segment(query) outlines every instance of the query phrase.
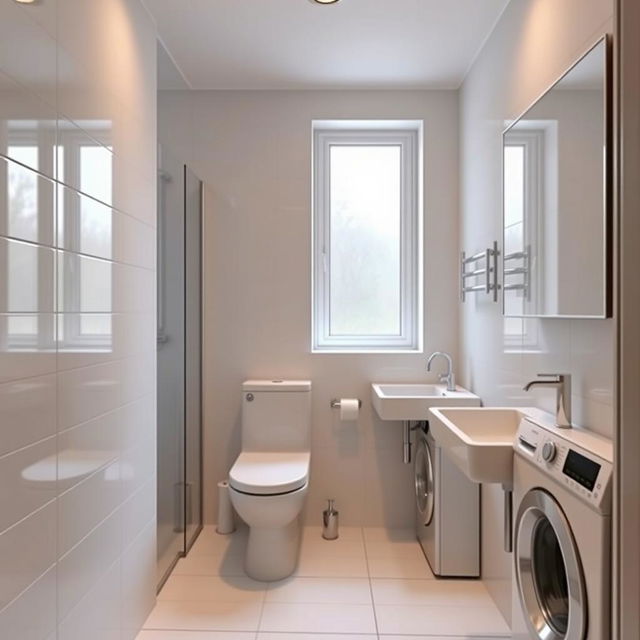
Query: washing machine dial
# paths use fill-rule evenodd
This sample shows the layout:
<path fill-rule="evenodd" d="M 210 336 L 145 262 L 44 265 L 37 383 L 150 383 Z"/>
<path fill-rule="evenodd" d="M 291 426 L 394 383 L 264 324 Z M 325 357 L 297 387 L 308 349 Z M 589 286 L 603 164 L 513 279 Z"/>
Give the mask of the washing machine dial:
<path fill-rule="evenodd" d="M 557 449 L 555 444 L 551 441 L 546 441 L 543 446 L 542 451 L 542 457 L 545 462 L 551 463 L 555 458 L 557 454 Z"/>

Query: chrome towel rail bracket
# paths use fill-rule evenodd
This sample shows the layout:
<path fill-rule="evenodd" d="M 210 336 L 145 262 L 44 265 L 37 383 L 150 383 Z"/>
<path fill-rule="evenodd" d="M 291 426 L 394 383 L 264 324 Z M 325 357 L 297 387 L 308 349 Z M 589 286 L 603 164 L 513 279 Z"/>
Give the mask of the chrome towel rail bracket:
<path fill-rule="evenodd" d="M 466 302 L 466 294 L 470 293 L 483 292 L 492 296 L 494 302 L 498 302 L 498 293 L 501 287 L 498 281 L 498 258 L 500 254 L 497 241 L 494 242 L 492 247 L 468 257 L 464 251 L 461 253 L 460 266 L 460 293 L 462 302 Z M 482 276 L 484 276 L 482 284 L 470 284 L 468 279 L 476 279 Z"/>

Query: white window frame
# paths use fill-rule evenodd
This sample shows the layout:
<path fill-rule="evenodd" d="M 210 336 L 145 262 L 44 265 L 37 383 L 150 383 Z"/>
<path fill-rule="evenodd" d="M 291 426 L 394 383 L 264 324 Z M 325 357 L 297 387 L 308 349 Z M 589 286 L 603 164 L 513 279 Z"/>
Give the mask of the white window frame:
<path fill-rule="evenodd" d="M 423 235 L 422 206 L 422 121 L 350 121 L 329 122 L 314 122 L 313 133 L 313 213 L 312 272 L 313 276 L 312 297 L 312 352 L 422 352 L 422 257 Z M 330 328 L 330 245 L 330 150 L 333 145 L 376 146 L 400 146 L 401 160 L 400 298 L 400 333 L 396 335 L 330 335 Z"/>

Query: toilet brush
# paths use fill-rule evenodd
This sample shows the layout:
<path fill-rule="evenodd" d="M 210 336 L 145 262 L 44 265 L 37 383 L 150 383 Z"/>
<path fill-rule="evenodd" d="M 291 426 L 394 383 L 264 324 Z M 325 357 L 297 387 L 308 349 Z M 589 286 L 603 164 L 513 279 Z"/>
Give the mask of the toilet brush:
<path fill-rule="evenodd" d="M 338 528 L 339 524 L 339 512 L 334 507 L 334 499 L 328 499 L 328 508 L 323 511 L 323 528 L 322 537 L 327 540 L 336 540 L 339 536 Z"/>

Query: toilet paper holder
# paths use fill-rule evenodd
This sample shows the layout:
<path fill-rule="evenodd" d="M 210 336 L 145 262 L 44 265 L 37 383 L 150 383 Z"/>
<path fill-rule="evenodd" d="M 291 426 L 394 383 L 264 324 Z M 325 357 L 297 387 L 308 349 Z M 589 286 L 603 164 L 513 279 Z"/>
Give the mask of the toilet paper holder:
<path fill-rule="evenodd" d="M 341 400 L 337 399 L 332 399 L 330 403 L 330 406 L 332 409 L 337 408 L 341 408 Z M 362 409 L 362 402 L 359 398 L 358 401 L 358 407 Z"/>

